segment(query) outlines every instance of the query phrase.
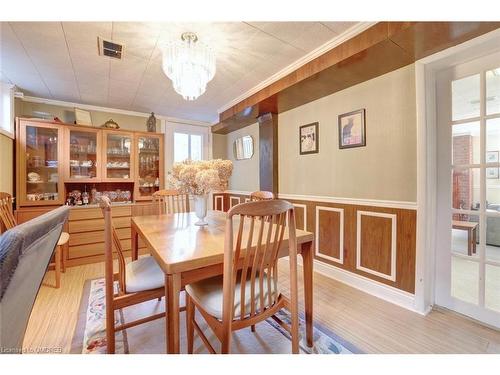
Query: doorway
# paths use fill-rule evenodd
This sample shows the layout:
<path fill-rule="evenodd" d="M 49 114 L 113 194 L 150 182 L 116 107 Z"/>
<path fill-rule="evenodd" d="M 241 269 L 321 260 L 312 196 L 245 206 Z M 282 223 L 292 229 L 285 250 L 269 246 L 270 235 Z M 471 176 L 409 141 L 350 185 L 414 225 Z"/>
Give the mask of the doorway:
<path fill-rule="evenodd" d="M 439 71 L 436 77 L 437 112 L 437 197 L 435 303 L 496 327 L 500 326 L 500 52 Z"/>

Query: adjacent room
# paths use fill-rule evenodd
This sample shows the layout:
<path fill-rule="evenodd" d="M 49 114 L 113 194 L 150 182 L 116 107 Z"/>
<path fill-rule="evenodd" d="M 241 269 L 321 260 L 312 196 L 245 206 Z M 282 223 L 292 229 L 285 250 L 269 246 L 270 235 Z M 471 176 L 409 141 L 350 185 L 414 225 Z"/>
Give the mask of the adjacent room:
<path fill-rule="evenodd" d="M 0 37 L 1 118 L 0 123 L 0 349 L 1 353 L 96 354 L 195 354 L 218 353 L 251 354 L 500 354 L 500 22 L 468 21 L 265 21 L 161 22 L 112 20 L 108 21 L 2 21 Z"/>

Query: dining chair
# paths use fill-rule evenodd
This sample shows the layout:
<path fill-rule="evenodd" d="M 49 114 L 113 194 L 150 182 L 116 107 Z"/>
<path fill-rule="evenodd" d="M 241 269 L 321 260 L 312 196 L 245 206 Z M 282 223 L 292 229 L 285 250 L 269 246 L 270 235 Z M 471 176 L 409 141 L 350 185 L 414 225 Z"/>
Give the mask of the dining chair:
<path fill-rule="evenodd" d="M 55 274 L 55 287 L 59 289 L 61 281 L 61 268 L 64 273 L 66 269 L 65 261 L 69 245 L 69 234 L 66 232 L 62 232 L 57 243 L 56 250 L 55 248 L 54 263 L 49 264 L 54 266 Z M 8 193 L 4 192 L 0 192 L 0 219 L 6 230 L 10 229 L 18 225 L 13 212 L 13 197 Z"/>
<path fill-rule="evenodd" d="M 186 295 L 187 349 L 188 353 L 193 353 L 194 330 L 198 334 L 210 352 L 216 352 L 195 320 L 196 310 L 200 313 L 221 343 L 221 353 L 230 353 L 232 332 L 254 325 L 271 317 L 289 332 L 292 338 L 292 353 L 299 353 L 298 318 L 297 249 L 294 208 L 291 203 L 281 200 L 242 203 L 231 208 L 227 214 L 225 232 L 223 275 L 189 284 L 185 287 Z M 279 252 L 284 244 L 284 234 L 288 229 L 287 247 L 288 245 L 290 272 L 290 297 L 283 296 L 278 289 L 278 274 L 277 265 Z M 291 324 L 285 323 L 274 315 L 283 308 L 287 308 L 291 315 Z M 237 224 L 236 237 L 234 232 L 235 220 Z M 287 216 L 290 224 L 286 227 Z"/>
<path fill-rule="evenodd" d="M 267 191 L 255 191 L 250 194 L 250 199 L 251 201 L 270 200 L 275 199 L 275 197 L 274 193 Z"/>
<path fill-rule="evenodd" d="M 106 197 L 100 197 L 100 205 L 104 218 L 105 262 L 106 327 L 107 353 L 115 353 L 115 333 L 153 320 L 165 317 L 165 313 L 160 313 L 116 326 L 115 321 L 115 311 L 125 307 L 134 305 L 154 299 L 159 299 L 165 295 L 164 286 L 164 274 L 153 256 L 148 256 L 126 263 L 122 246 L 117 232 L 112 223 L 112 216 L 110 200 Z M 116 251 L 118 266 L 118 272 L 114 273 L 113 256 L 113 247 Z M 118 290 L 115 294 L 115 281 L 118 281 Z"/>
<path fill-rule="evenodd" d="M 153 203 L 157 208 L 157 212 L 160 216 L 162 214 L 177 213 L 182 213 L 190 211 L 189 200 L 189 194 L 182 194 L 177 190 L 159 190 L 153 194 Z"/>

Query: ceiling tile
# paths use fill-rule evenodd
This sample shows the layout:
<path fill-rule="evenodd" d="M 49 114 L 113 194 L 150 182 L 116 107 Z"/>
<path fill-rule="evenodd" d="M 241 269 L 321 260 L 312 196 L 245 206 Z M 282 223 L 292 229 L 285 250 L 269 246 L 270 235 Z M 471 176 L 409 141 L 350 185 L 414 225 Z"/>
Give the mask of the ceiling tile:
<path fill-rule="evenodd" d="M 324 22 L 322 21 L 321 23 L 326 26 L 335 33 L 340 34 L 342 33 L 351 27 L 357 24 L 359 22 Z"/>
<path fill-rule="evenodd" d="M 333 38 L 337 34 L 323 24 L 315 22 L 252 22 L 251 25 L 268 34 L 282 41 L 292 45 L 306 52 L 310 51 L 318 46 Z"/>
<path fill-rule="evenodd" d="M 123 60 L 119 60 L 113 59 L 110 60 L 110 79 L 114 79 L 124 81 L 136 82 L 139 83 L 146 70 L 148 64 L 148 60 L 139 58 L 131 55 L 125 55 Z"/>

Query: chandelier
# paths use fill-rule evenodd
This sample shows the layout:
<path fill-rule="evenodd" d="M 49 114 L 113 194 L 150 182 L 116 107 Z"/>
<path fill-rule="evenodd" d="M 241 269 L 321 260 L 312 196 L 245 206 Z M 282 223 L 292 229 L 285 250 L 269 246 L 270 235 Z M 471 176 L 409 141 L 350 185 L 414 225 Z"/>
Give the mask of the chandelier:
<path fill-rule="evenodd" d="M 213 50 L 205 44 L 198 42 L 198 37 L 193 32 L 187 32 L 182 34 L 181 41 L 170 43 L 165 49 L 163 55 L 163 69 L 166 75 L 172 80 L 174 89 L 178 94 L 182 95 L 185 100 L 194 100 L 200 96 L 205 92 L 207 83 L 213 79 L 216 69 L 216 63 L 215 54 Z"/>

